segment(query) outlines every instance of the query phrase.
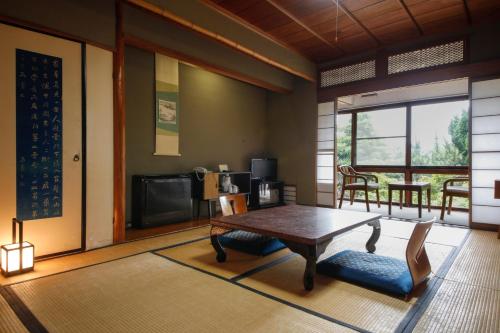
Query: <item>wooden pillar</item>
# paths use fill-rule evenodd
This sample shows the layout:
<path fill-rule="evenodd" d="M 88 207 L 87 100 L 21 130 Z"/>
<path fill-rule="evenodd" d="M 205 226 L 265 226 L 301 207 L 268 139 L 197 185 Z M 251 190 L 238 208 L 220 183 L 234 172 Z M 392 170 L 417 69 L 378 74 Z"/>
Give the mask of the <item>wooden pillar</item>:
<path fill-rule="evenodd" d="M 121 0 L 116 0 L 116 50 L 114 54 L 113 68 L 114 110 L 113 125 L 114 135 L 114 198 L 113 221 L 113 238 L 115 244 L 125 240 L 125 99 L 124 56 L 124 49 L 123 10 L 123 4 Z"/>

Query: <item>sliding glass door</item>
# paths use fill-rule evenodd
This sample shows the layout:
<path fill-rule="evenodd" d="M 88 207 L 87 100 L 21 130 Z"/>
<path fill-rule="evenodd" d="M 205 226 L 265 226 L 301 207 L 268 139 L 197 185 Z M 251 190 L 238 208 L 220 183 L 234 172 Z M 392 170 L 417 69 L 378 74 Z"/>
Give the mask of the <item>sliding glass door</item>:
<path fill-rule="evenodd" d="M 430 182 L 432 189 L 432 204 L 437 207 L 441 202 L 441 190 L 444 180 L 453 176 L 468 174 L 469 155 L 468 150 L 468 136 L 469 102 L 466 96 L 454 98 L 439 99 L 344 111 L 339 111 L 337 118 L 337 142 L 339 163 L 352 165 L 359 171 L 376 174 L 381 184 L 381 201 L 387 201 L 387 183 L 395 181 L 410 181 L 415 180 Z M 455 207 L 467 208 L 469 202 L 465 199 L 455 200 Z M 403 200 L 408 204 L 416 202 L 408 192 Z"/>

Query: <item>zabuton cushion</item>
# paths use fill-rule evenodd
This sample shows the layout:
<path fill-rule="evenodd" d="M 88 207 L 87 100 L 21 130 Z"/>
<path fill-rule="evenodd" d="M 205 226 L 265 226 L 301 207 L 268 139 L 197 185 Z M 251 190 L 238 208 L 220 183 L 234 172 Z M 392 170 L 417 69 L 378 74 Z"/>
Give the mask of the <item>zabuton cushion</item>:
<path fill-rule="evenodd" d="M 239 230 L 234 230 L 219 236 L 219 241 L 222 246 L 253 255 L 257 255 L 264 256 L 285 248 L 285 246 L 282 242 L 275 238 L 265 236 L 255 233 Z"/>
<path fill-rule="evenodd" d="M 318 263 L 317 268 L 318 273 L 337 278 L 363 286 L 382 291 L 388 293 L 400 295 L 406 295 L 410 293 L 413 288 L 412 278 L 406 262 L 395 258 L 368 253 L 349 250 L 345 250 L 334 255 Z"/>

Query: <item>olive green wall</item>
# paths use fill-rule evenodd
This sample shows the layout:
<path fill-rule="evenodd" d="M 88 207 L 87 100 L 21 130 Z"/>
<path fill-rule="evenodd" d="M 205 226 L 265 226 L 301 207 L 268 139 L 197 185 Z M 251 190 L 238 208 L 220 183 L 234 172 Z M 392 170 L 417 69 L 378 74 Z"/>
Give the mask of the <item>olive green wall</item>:
<path fill-rule="evenodd" d="M 127 46 L 125 54 L 126 101 L 126 159 L 127 181 L 127 221 L 130 221 L 131 211 L 131 176 L 135 174 L 165 174 L 190 172 L 196 165 L 215 170 L 220 163 L 224 163 L 234 170 L 248 170 L 250 158 L 264 156 L 266 149 L 266 91 L 248 84 L 186 65 L 181 64 L 179 74 L 180 98 L 180 157 L 164 156 L 153 156 L 155 131 L 154 116 L 154 54 Z"/>
<path fill-rule="evenodd" d="M 290 89 L 293 79 L 292 75 L 219 43 L 208 39 L 193 31 L 181 27 L 130 5 L 124 5 L 124 27 L 125 31 L 143 39 L 196 58 L 202 59 L 208 63 L 230 70 L 284 89 Z M 115 0 L 0 0 L 0 16 L 6 16 L 68 34 L 77 38 L 95 42 L 111 48 L 115 48 Z M 153 3 L 172 11 L 178 15 L 203 27 L 240 42 L 246 46 L 274 60 L 315 76 L 315 65 L 303 57 L 280 46 L 237 24 L 224 16 L 201 4 L 196 0 L 154 0 Z"/>
<path fill-rule="evenodd" d="M 134 7 L 126 6 L 124 11 L 125 31 L 126 33 L 149 41 L 175 51 L 197 58 L 202 59 L 206 62 L 267 82 L 284 89 L 291 89 L 293 83 L 293 79 L 292 75 L 259 61 L 253 58 L 192 31 L 180 27 L 161 18 Z"/>
<path fill-rule="evenodd" d="M 268 130 L 267 145 L 269 155 L 278 158 L 278 174 L 279 178 L 289 184 L 297 185 L 297 202 L 301 204 L 315 204 L 315 163 L 317 118 L 316 85 L 300 79 L 295 79 L 293 93 L 286 95 L 269 92 L 267 94 L 267 126 Z"/>
<path fill-rule="evenodd" d="M 279 59 L 280 63 L 299 70 L 313 77 L 316 75 L 316 67 L 314 63 L 296 52 L 286 48 L 278 47 L 276 43 L 246 28 L 233 20 L 222 15 L 203 4 L 203 2 L 198 0 L 184 0 L 180 1 L 164 0 L 148 0 L 149 2 L 166 9 L 180 16 L 188 19 L 194 23 L 235 41 L 244 42 L 244 45 L 263 54 L 273 59 Z"/>

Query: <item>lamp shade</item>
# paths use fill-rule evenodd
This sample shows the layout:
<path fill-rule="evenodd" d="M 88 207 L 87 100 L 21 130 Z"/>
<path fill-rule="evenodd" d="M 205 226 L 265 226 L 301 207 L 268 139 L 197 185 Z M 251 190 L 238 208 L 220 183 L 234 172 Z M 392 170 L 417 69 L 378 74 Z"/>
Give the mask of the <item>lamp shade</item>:
<path fill-rule="evenodd" d="M 10 276 L 30 271 L 34 269 L 34 246 L 30 243 L 25 241 L 22 243 L 14 243 L 1 246 L 1 271 L 4 276 Z"/>

